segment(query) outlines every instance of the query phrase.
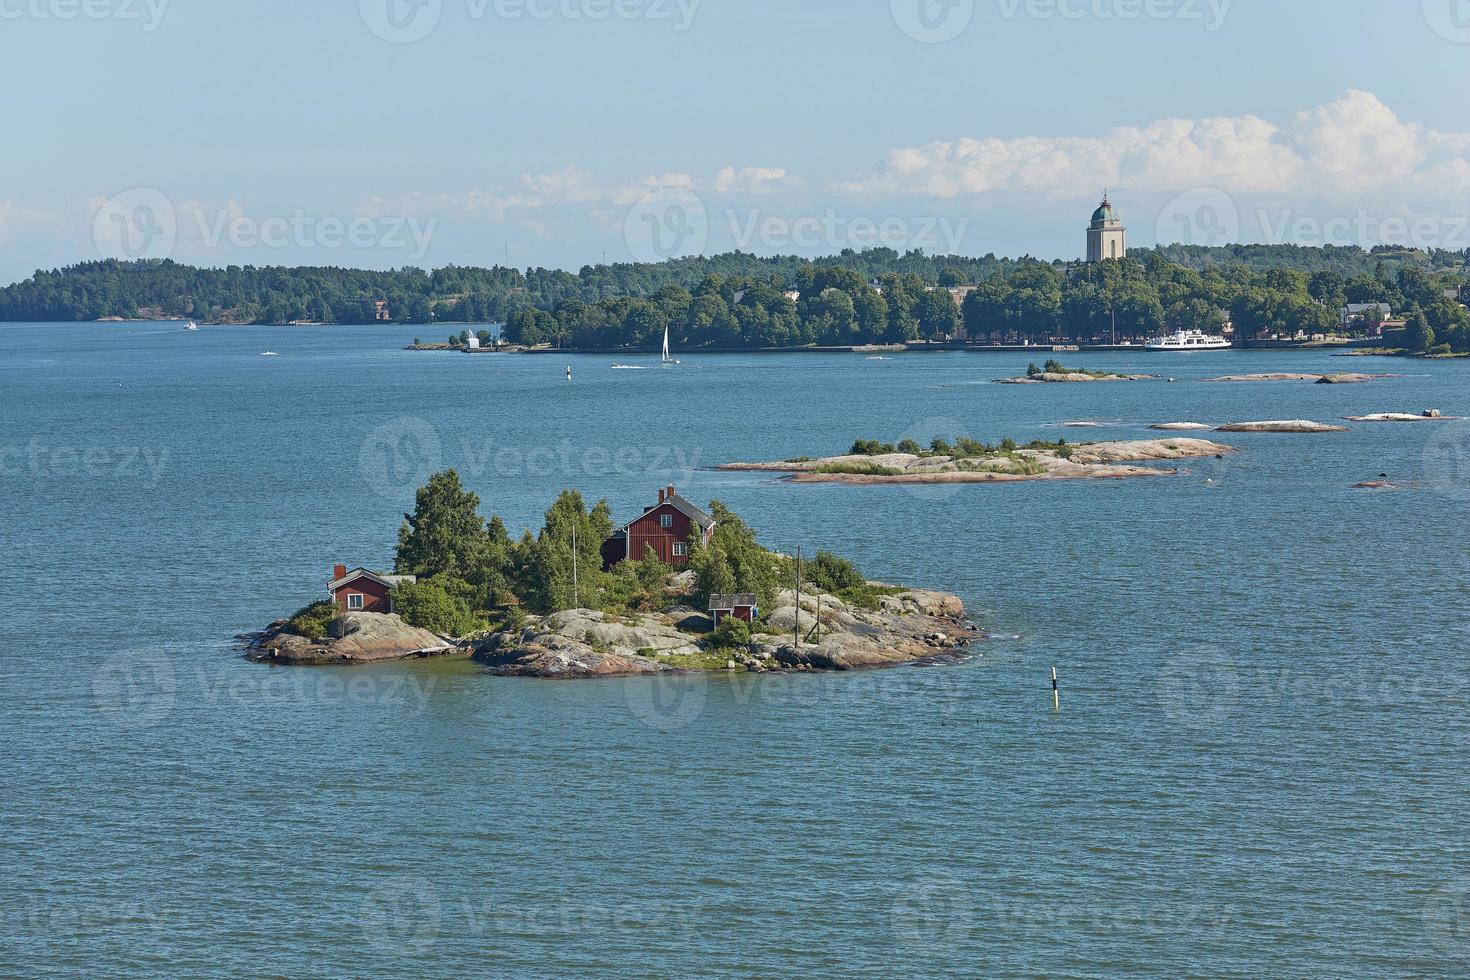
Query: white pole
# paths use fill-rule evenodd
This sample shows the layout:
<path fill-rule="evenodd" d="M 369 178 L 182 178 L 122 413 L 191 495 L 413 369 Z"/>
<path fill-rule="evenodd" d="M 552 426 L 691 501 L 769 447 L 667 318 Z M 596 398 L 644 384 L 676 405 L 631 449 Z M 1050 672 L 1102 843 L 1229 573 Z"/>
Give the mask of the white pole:
<path fill-rule="evenodd" d="M 578 561 L 577 538 L 576 525 L 574 524 L 572 530 L 573 564 L 574 596 L 574 606 L 580 609 L 580 603 L 578 577 Z"/>

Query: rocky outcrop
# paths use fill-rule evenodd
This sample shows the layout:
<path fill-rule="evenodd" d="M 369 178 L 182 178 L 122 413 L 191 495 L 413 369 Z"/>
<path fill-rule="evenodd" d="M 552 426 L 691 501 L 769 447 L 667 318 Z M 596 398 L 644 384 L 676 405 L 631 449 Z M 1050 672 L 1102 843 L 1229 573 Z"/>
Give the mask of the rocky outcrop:
<path fill-rule="evenodd" d="M 689 656 L 701 652 L 700 637 L 681 630 L 677 624 L 699 615 L 687 607 L 677 607 L 668 614 L 616 617 L 594 610 L 569 610 L 546 617 L 530 617 L 519 630 L 498 633 L 477 645 L 473 657 L 503 675 L 560 678 L 578 678 L 661 672 L 672 667 L 657 660 L 658 656 Z"/>
<path fill-rule="evenodd" d="M 1362 422 L 1415 422 L 1460 420 L 1462 417 L 1442 415 L 1438 410 L 1428 410 L 1420 414 L 1396 413 L 1379 413 L 1366 415 L 1347 417 L 1347 421 Z"/>
<path fill-rule="evenodd" d="M 731 463 L 720 466 L 720 470 L 785 473 L 791 482 L 830 482 L 856 484 L 907 483 L 975 483 L 1086 479 L 1119 479 L 1176 475 L 1179 470 L 1123 464 L 1215 457 L 1235 451 L 1232 447 L 1201 439 L 1180 438 L 1074 444 L 1058 449 L 1020 449 L 1011 454 L 972 458 L 894 453 L 875 456 L 848 455 L 811 460 L 756 463 Z"/>
<path fill-rule="evenodd" d="M 498 675 L 574 679 L 657 673 L 683 669 L 770 671 L 775 670 L 846 670 L 893 665 L 949 653 L 983 636 L 964 622 L 965 608 L 957 596 L 920 589 L 883 596 L 878 610 L 856 609 L 832 595 L 803 593 L 798 604 L 794 590 L 779 593 L 774 608 L 757 630 L 748 650 L 733 651 L 711 648 L 708 635 L 688 632 L 688 608 L 624 618 L 610 617 L 600 612 L 579 610 L 532 618 L 519 630 L 499 633 L 478 644 L 473 657 Z"/>
<path fill-rule="evenodd" d="M 1161 423 L 1153 425 L 1150 428 L 1154 430 L 1167 431 L 1205 431 L 1211 429 L 1209 425 L 1196 422 L 1173 422 L 1169 423 Z"/>
<path fill-rule="evenodd" d="M 1393 377 L 1393 375 L 1350 373 L 1323 374 L 1319 373 L 1261 373 L 1257 374 L 1229 375 L 1208 380 L 1214 382 L 1271 382 L 1276 381 L 1309 382 L 1323 384 L 1363 383 L 1383 378 Z"/>
<path fill-rule="evenodd" d="M 344 614 L 331 623 L 327 637 L 317 640 L 287 632 L 285 620 L 275 623 L 260 634 L 247 637 L 247 656 L 252 660 L 289 665 L 353 665 L 461 654 L 463 650 L 453 641 L 426 630 L 407 625 L 397 614 L 359 613 Z"/>
<path fill-rule="evenodd" d="M 1038 374 L 1012 378 L 998 379 L 993 383 L 1002 384 L 1088 383 L 1093 382 L 1113 382 L 1157 380 L 1158 376 L 1149 375 L 1094 374 L 1082 372 L 1068 372 L 1064 373 L 1044 372 Z"/>
<path fill-rule="evenodd" d="M 1270 421 L 1234 423 L 1220 427 L 1215 431 L 1239 433 L 1323 433 L 1344 432 L 1348 430 L 1344 427 L 1307 420 L 1276 420 Z"/>
<path fill-rule="evenodd" d="M 782 592 L 763 632 L 754 637 L 755 649 L 787 668 L 838 671 L 890 666 L 950 654 L 983 636 L 965 621 L 963 603 L 955 596 L 935 592 L 911 591 L 882 597 L 878 611 L 856 608 L 831 595 L 802 595 L 798 622 L 796 596 L 790 590 Z"/>

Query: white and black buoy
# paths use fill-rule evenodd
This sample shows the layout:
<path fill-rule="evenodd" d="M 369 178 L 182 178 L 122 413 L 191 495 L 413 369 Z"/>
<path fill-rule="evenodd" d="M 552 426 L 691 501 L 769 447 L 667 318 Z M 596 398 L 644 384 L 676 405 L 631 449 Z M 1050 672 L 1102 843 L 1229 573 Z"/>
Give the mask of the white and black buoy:
<path fill-rule="evenodd" d="M 569 384 L 573 381 L 573 371 L 571 366 L 568 366 L 566 370 L 566 379 Z"/>
<path fill-rule="evenodd" d="M 1057 669 L 1054 665 L 1051 670 L 1051 675 L 1054 710 L 1059 711 L 1059 690 Z"/>

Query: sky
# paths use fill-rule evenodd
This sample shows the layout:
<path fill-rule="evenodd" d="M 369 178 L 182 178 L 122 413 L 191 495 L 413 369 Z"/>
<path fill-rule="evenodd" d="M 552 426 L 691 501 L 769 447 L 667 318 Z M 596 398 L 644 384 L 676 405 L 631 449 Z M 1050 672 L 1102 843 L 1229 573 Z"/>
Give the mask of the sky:
<path fill-rule="evenodd" d="M 0 133 L 0 284 L 95 257 L 169 257 L 194 264 L 565 267 L 733 250 L 815 256 L 877 245 L 973 255 L 1081 256 L 1086 222 L 1106 187 L 1135 245 L 1247 241 L 1470 248 L 1470 0 L 249 0 L 0 0 Z"/>

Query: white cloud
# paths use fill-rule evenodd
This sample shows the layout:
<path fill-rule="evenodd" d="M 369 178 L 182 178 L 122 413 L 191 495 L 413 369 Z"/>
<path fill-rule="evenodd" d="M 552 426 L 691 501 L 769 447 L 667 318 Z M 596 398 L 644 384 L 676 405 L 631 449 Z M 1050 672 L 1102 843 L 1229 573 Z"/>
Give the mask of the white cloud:
<path fill-rule="evenodd" d="M 760 194 L 773 192 L 795 182 L 783 168 L 747 167 L 738 170 L 730 165 L 721 169 L 716 175 L 711 185 L 713 190 L 719 193 Z"/>
<path fill-rule="evenodd" d="M 657 175 L 650 175 L 623 187 L 613 194 L 611 203 L 619 205 L 630 205 L 657 191 L 667 189 L 697 190 L 699 186 L 698 181 L 691 175 L 679 172 L 669 172 Z"/>
<path fill-rule="evenodd" d="M 1465 194 L 1463 177 L 1470 155 L 1470 134 L 1433 132 L 1402 120 L 1371 92 L 1351 91 L 1328 104 L 1296 114 L 1284 128 L 1255 115 L 1160 120 L 1141 126 L 1120 127 L 1098 137 L 965 138 L 891 150 L 884 163 L 868 174 L 836 183 L 833 189 L 868 197 L 900 195 L 948 199 L 999 191 L 1043 193 L 1060 197 L 1094 193 L 1103 186 L 1155 190 L 1218 187 L 1230 192 L 1294 194 L 1308 196 L 1396 190 L 1416 196 L 1439 193 Z"/>

